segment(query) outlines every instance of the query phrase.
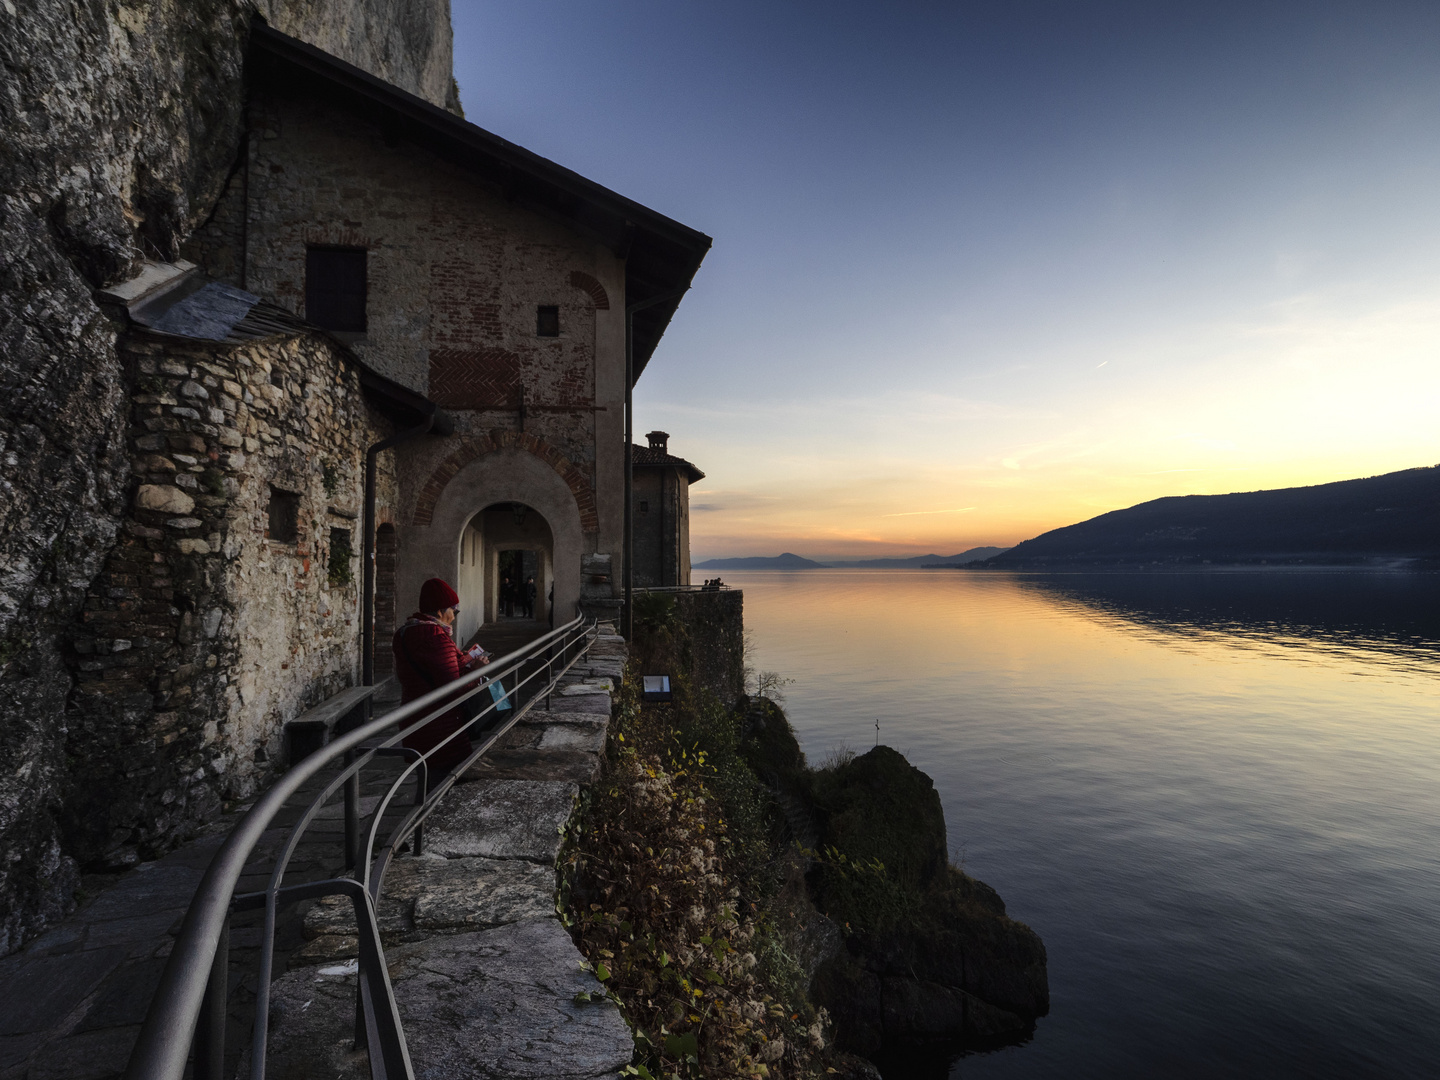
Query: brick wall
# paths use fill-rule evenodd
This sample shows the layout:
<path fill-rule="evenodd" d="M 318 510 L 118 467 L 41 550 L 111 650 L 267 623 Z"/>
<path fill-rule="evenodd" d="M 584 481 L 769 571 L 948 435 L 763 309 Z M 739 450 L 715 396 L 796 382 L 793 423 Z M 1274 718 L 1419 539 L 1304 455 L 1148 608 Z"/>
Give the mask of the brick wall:
<path fill-rule="evenodd" d="M 65 810 L 69 847 L 85 864 L 118 867 L 164 851 L 214 814 L 223 800 L 245 796 L 268 778 L 281 753 L 282 725 L 297 713 L 357 681 L 363 449 L 392 430 L 364 401 L 354 369 L 323 339 L 297 336 L 232 347 L 134 334 L 121 343 L 131 389 L 128 440 L 134 479 L 118 542 L 93 582 L 67 652 L 77 682 L 67 714 L 67 754 L 71 767 Z M 266 538 L 272 486 L 299 496 L 298 533 L 293 544 Z M 388 518 L 395 491 L 393 473 L 381 455 L 380 520 Z M 332 530 L 349 531 L 353 556 L 331 555 Z"/>

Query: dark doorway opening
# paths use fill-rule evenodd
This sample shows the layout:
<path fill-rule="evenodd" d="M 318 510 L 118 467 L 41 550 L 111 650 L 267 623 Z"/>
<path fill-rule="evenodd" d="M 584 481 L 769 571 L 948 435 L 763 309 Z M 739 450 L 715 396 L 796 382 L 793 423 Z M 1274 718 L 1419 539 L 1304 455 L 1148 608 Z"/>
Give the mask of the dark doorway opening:
<path fill-rule="evenodd" d="M 540 553 L 533 550 L 503 550 L 498 553 L 499 619 L 534 619 L 537 606 L 540 577 Z"/>

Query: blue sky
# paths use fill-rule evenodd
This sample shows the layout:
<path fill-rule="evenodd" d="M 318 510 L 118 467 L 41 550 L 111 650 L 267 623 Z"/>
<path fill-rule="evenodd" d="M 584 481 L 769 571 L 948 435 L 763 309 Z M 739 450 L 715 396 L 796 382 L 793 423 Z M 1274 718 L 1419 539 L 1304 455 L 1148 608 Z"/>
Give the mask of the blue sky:
<path fill-rule="evenodd" d="M 959 551 L 975 544 L 1006 543 L 1149 498 L 1322 482 L 1440 461 L 1440 5 L 1412 3 L 540 3 L 497 5 L 454 0 L 456 73 L 468 119 L 714 236 L 715 246 L 637 390 L 637 431 L 658 427 L 709 475 L 692 489 L 694 557 L 797 551 L 814 557 Z"/>

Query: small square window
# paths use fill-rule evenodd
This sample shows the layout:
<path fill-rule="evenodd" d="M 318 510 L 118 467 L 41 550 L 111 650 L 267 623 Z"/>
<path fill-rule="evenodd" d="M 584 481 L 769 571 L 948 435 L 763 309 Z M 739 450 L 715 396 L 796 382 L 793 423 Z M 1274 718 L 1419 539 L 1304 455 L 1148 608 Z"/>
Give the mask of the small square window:
<path fill-rule="evenodd" d="M 639 513 L 648 513 L 648 501 L 643 500 L 639 502 Z"/>
<path fill-rule="evenodd" d="M 367 254 L 366 250 L 320 246 L 308 246 L 306 255 L 305 304 L 307 321 L 324 329 L 346 332 L 364 332 L 366 328 L 367 280 Z"/>
<path fill-rule="evenodd" d="M 537 324 L 536 335 L 543 337 L 558 337 L 560 333 L 559 320 L 559 307 L 555 305 L 539 305 L 537 309 Z"/>
<path fill-rule="evenodd" d="M 328 583 L 335 586 L 349 586 L 353 581 L 353 574 L 351 562 L 354 553 L 351 546 L 351 530 L 331 527 L 330 532 L 330 545 L 327 566 Z"/>
<path fill-rule="evenodd" d="M 298 494 L 272 487 L 268 507 L 268 526 L 266 535 L 270 540 L 285 543 L 295 543 L 298 538 L 300 499 Z"/>

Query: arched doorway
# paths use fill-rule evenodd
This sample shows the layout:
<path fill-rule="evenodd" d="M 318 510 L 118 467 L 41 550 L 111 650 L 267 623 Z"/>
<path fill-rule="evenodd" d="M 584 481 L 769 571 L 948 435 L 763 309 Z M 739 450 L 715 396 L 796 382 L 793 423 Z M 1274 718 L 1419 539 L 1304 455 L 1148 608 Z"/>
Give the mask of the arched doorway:
<path fill-rule="evenodd" d="M 456 641 L 467 642 L 483 629 L 508 621 L 528 621 L 548 624 L 550 588 L 554 580 L 554 536 L 549 523 L 540 512 L 522 502 L 493 503 L 473 515 L 461 530 L 456 590 L 462 599 Z M 505 604 L 504 575 L 507 570 L 511 573 L 534 573 L 535 598 L 532 619 L 528 620 L 513 606 L 508 610 Z M 523 579 L 511 585 L 524 586 Z"/>

